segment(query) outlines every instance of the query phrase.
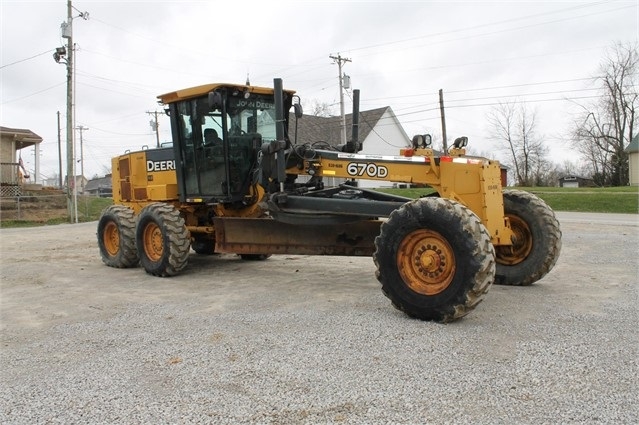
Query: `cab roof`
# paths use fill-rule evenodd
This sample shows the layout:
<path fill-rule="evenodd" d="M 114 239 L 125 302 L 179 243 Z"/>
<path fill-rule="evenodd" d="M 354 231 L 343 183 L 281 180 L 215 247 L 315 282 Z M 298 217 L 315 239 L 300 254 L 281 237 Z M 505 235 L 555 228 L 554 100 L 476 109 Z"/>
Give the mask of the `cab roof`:
<path fill-rule="evenodd" d="M 225 83 L 211 83 L 203 85 L 187 88 L 159 95 L 157 97 L 162 103 L 167 104 L 202 96 L 207 94 L 210 92 L 220 88 L 225 88 L 242 92 L 248 91 L 250 93 L 272 95 L 275 90 L 271 87 L 264 87 Z M 284 90 L 288 95 L 292 95 L 296 92 L 292 90 Z"/>

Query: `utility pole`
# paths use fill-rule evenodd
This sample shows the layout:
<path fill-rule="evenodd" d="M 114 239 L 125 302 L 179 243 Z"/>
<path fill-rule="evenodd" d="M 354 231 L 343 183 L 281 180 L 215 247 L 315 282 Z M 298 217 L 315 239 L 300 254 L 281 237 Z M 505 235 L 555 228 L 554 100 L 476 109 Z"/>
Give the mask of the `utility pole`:
<path fill-rule="evenodd" d="M 75 205 L 72 190 L 75 191 L 75 184 L 73 151 L 74 135 L 73 98 L 73 59 L 72 14 L 72 1 L 67 0 L 67 22 L 62 24 L 62 37 L 67 39 L 67 46 L 66 50 L 67 58 L 66 62 L 67 74 L 67 106 L 66 111 L 67 115 L 66 130 L 67 173 L 67 206 L 70 222 L 74 223 L 74 217 Z"/>
<path fill-rule="evenodd" d="M 443 146 L 443 150 L 445 155 L 448 151 L 447 146 L 447 141 L 446 126 L 444 108 L 443 94 L 443 90 L 441 89 L 440 88 L 439 93 L 440 111 L 442 128 Z"/>
<path fill-rule="evenodd" d="M 340 98 L 340 110 L 342 123 L 341 130 L 342 140 L 342 144 L 346 144 L 346 128 L 345 113 L 344 102 L 343 89 L 343 85 L 342 62 L 351 62 L 351 59 L 347 58 L 343 58 L 338 52 L 338 56 L 329 55 L 329 58 L 333 59 L 338 65 L 339 78 Z"/>
<path fill-rule="evenodd" d="M 147 111 L 146 113 L 150 115 L 154 115 L 154 122 L 152 119 L 150 122 L 151 127 L 154 132 L 155 130 L 157 147 L 159 148 L 160 147 L 159 134 L 158 111 L 154 111 L 154 112 Z M 248 78 L 247 76 L 247 80 L 248 82 Z"/>
<path fill-rule="evenodd" d="M 67 178 L 67 206 L 70 222 L 73 223 L 75 214 L 75 222 L 77 222 L 77 188 L 75 187 L 74 162 L 74 92 L 74 68 L 73 53 L 74 49 L 73 36 L 73 17 L 72 13 L 74 8 L 71 0 L 67 0 L 67 21 L 61 24 L 61 37 L 67 39 L 67 47 L 57 47 L 53 56 L 54 60 L 59 64 L 61 60 L 66 64 L 67 76 L 67 103 L 66 108 L 67 112 L 66 121 Z M 79 16 L 86 20 L 89 16 L 88 12 L 80 12 Z"/>
<path fill-rule="evenodd" d="M 84 130 L 88 130 L 90 129 L 82 125 L 76 127 L 80 132 L 80 154 L 81 174 L 80 172 L 81 180 L 81 193 L 84 194 L 84 180 L 83 153 L 83 132 Z"/>
<path fill-rule="evenodd" d="M 57 111 L 57 118 L 58 136 L 58 140 L 59 172 L 59 187 L 61 188 L 63 187 L 62 162 L 61 139 L 60 115 L 60 111 Z"/>

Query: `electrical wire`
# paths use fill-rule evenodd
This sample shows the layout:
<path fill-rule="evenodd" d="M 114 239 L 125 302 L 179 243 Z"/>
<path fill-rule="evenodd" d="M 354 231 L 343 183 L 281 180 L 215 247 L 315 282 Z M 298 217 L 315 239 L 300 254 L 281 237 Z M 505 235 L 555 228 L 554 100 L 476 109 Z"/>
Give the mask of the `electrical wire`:
<path fill-rule="evenodd" d="M 398 44 L 421 39 L 462 32 L 490 26 L 498 25 L 515 21 L 523 20 L 551 14 L 561 13 L 578 9 L 595 6 L 608 3 L 607 1 L 601 1 L 588 4 L 570 7 L 553 11 L 518 17 L 505 20 L 482 24 L 470 27 L 465 27 L 457 29 L 434 33 L 398 40 L 355 48 L 345 49 L 343 50 L 350 52 Z"/>
<path fill-rule="evenodd" d="M 65 84 L 67 82 L 62 82 L 52 86 L 24 96 L 6 101 L 1 102 L 2 105 L 10 103 L 19 101 L 42 93 L 60 86 Z"/>
<path fill-rule="evenodd" d="M 1 69 L 14 65 L 30 60 L 48 53 L 54 52 L 56 50 L 54 49 L 50 49 L 43 52 L 27 58 L 23 59 L 7 64 L 0 66 L 0 70 Z"/>

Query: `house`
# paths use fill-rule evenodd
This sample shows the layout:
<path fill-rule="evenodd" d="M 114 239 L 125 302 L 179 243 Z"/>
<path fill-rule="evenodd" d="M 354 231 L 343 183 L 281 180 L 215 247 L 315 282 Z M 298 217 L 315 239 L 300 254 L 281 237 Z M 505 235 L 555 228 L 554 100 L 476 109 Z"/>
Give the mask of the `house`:
<path fill-rule="evenodd" d="M 84 194 L 89 195 L 101 197 L 112 197 L 112 175 L 108 173 L 105 177 L 90 179 L 85 186 L 84 190 Z"/>
<path fill-rule="evenodd" d="M 77 190 L 77 194 L 83 194 L 83 190 L 85 189 L 88 182 L 88 180 L 85 176 L 77 175 L 79 176 L 75 176 L 73 183 L 72 181 L 72 186 L 74 183 Z M 68 181 L 66 175 L 65 178 L 64 182 Z M 73 189 L 73 186 L 70 188 Z"/>
<path fill-rule="evenodd" d="M 572 188 L 583 187 L 597 187 L 593 179 L 571 175 L 567 175 L 569 176 L 564 176 L 559 179 L 559 183 L 560 187 Z"/>
<path fill-rule="evenodd" d="M 629 182 L 631 186 L 639 186 L 639 134 L 632 138 L 630 143 L 624 151 L 628 153 L 629 171 Z"/>
<path fill-rule="evenodd" d="M 359 153 L 364 154 L 389 155 L 399 155 L 400 148 L 410 147 L 410 140 L 394 113 L 389 106 L 379 108 L 367 111 L 360 111 L 358 139 L 363 148 Z M 291 140 L 300 143 L 309 144 L 319 149 L 328 146 L 335 147 L 342 144 L 342 122 L 341 117 L 304 116 L 297 121 L 293 118 L 289 124 L 289 136 Z M 358 186 L 366 188 L 393 187 L 393 181 L 358 180 Z M 347 142 L 352 139 L 352 114 L 345 115 Z M 345 179 L 328 178 L 324 177 L 324 181 L 330 186 L 343 183 Z"/>
<path fill-rule="evenodd" d="M 16 155 L 18 151 L 31 146 L 35 146 L 36 151 L 35 160 L 35 172 L 34 181 L 36 181 L 39 170 L 39 145 L 43 139 L 32 131 L 27 129 L 19 129 L 0 126 L 0 187 L 2 196 L 16 196 L 20 194 L 21 187 L 24 185 L 29 177 L 29 173 L 25 168 L 20 155 Z"/>

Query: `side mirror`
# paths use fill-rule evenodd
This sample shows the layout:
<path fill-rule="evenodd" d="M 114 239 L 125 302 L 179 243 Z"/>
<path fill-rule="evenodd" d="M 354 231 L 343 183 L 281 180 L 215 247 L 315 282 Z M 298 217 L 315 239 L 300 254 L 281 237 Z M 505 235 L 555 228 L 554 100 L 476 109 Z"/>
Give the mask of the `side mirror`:
<path fill-rule="evenodd" d="M 213 91 L 208 93 L 208 102 L 209 110 L 213 111 L 217 110 L 221 110 L 222 106 L 222 97 L 221 93 Z"/>

